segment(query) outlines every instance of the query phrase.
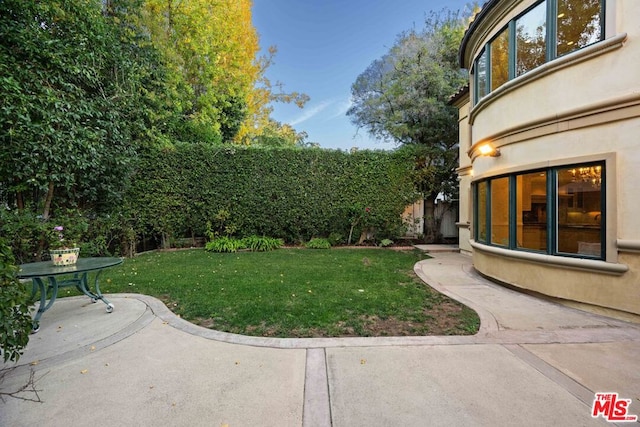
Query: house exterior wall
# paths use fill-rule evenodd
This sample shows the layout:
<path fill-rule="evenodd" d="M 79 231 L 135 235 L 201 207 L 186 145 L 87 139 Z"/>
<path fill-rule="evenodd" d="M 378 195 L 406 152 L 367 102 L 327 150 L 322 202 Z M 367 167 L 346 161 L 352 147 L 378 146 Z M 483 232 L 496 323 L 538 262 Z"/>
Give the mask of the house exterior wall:
<path fill-rule="evenodd" d="M 458 170 L 460 186 L 460 248 L 473 254 L 474 266 L 484 275 L 517 287 L 568 300 L 640 315 L 640 192 L 637 188 L 640 181 L 640 90 L 640 2 L 636 0 L 607 0 L 605 4 L 605 27 L 603 40 L 552 60 L 505 83 L 479 100 L 474 99 L 473 63 L 482 50 L 506 24 L 538 2 L 531 0 L 494 0 L 487 2 L 465 36 L 461 51 L 461 65 L 471 71 L 469 96 L 454 103 L 460 110 L 460 166 Z M 579 253 L 568 256 L 501 246 L 475 240 L 473 194 L 473 185 L 486 179 L 540 170 L 553 172 L 564 166 L 601 161 L 604 167 L 603 211 L 600 216 L 578 211 L 593 228 L 597 224 L 603 229 L 602 256 L 597 259 Z M 481 156 L 479 148 L 487 142 L 499 150 L 500 157 Z"/>

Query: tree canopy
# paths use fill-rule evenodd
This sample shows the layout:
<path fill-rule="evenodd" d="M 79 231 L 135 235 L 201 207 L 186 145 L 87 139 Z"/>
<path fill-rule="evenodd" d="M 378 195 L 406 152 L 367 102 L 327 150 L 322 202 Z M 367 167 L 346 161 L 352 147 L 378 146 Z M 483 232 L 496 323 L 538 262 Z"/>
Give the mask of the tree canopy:
<path fill-rule="evenodd" d="M 55 191 L 72 201 L 98 204 L 117 193 L 122 183 L 123 171 L 135 154 L 135 146 L 143 135 L 150 113 L 145 93 L 152 91 L 159 71 L 151 62 L 152 55 L 136 42 L 135 35 L 128 32 L 124 22 L 110 18 L 103 12 L 100 0 L 82 2 L 67 0 L 45 2 L 30 0 L 7 0 L 0 3 L 0 95 L 3 100 L 0 118 L 0 181 L 8 192 L 16 195 L 17 205 L 24 208 L 27 193 L 38 203 L 45 193 L 42 215 L 47 218 Z"/>
<path fill-rule="evenodd" d="M 347 113 L 355 125 L 366 130 L 378 139 L 410 147 L 415 156 L 419 185 L 431 210 L 424 213 L 427 218 L 426 233 L 433 233 L 440 227 L 434 222 L 428 223 L 429 219 L 433 219 L 433 203 L 438 194 L 455 195 L 457 185 L 455 170 L 458 164 L 458 136 L 457 109 L 449 103 L 450 97 L 467 82 L 466 74 L 458 66 L 457 53 L 467 22 L 457 13 L 445 10 L 438 13 L 432 13 L 426 18 L 424 29 L 407 31 L 399 35 L 396 42 L 382 58 L 376 60 L 360 75 L 352 86 L 352 106 Z"/>
<path fill-rule="evenodd" d="M 188 142 L 296 145 L 306 135 L 270 119 L 271 101 L 295 102 L 302 107 L 308 98 L 304 94 L 282 92 L 280 84 L 272 85 L 264 75 L 273 60 L 274 48 L 264 57 L 258 57 L 258 36 L 251 22 L 251 0 L 82 0 L 5 0 L 0 3 L 0 96 L 3 100 L 0 122 L 0 199 L 21 209 L 29 204 L 47 220 L 56 199 L 64 200 L 64 205 L 97 207 L 117 203 L 139 151 L 150 146 L 169 146 L 178 141 Z"/>

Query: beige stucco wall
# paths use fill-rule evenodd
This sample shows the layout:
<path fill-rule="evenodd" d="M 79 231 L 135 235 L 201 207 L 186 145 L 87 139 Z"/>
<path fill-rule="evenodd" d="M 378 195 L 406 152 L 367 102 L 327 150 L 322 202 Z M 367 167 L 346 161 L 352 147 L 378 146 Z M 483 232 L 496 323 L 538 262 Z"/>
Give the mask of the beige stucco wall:
<path fill-rule="evenodd" d="M 607 182 L 606 261 L 572 260 L 563 265 L 562 257 L 556 257 L 551 264 L 547 255 L 498 253 L 484 250 L 482 246 L 471 241 L 472 230 L 460 228 L 460 248 L 473 251 L 474 264 L 480 272 L 503 282 L 552 296 L 640 314 L 640 192 L 637 188 L 640 182 L 640 81 L 637 74 L 640 69 L 640 0 L 607 0 L 606 40 L 552 61 L 507 83 L 484 98 L 474 107 L 460 102 L 461 156 L 459 172 L 461 205 L 459 221 L 473 223 L 470 190 L 472 181 L 500 174 L 595 160 L 606 160 Z M 471 62 L 491 37 L 514 16 L 535 2 L 531 1 L 512 2 L 504 0 L 476 29 L 479 35 L 470 37 L 465 58 Z M 501 157 L 481 157 L 475 148 L 488 141 L 500 149 Z M 469 141 L 470 146 L 464 151 L 465 141 Z M 462 207 L 463 201 L 467 201 L 468 209 Z"/>
<path fill-rule="evenodd" d="M 460 189 L 469 188 L 471 184 L 472 174 L 472 167 L 471 158 L 466 154 L 471 147 L 471 128 L 469 124 L 469 119 L 470 101 L 468 95 L 460 99 L 455 105 L 459 108 L 459 160 L 458 177 Z M 471 254 L 473 249 L 470 244 L 471 236 L 472 212 L 472 206 L 471 193 L 468 191 L 460 191 L 459 200 L 459 220 L 458 224 L 459 240 L 459 248 L 462 253 Z"/>
<path fill-rule="evenodd" d="M 629 267 L 629 271 L 623 275 L 598 274 L 587 270 L 582 271 L 565 267 L 541 263 L 535 263 L 508 257 L 497 256 L 476 249 L 473 255 L 474 267 L 486 275 L 511 285 L 561 299 L 573 300 L 588 304 L 636 314 L 640 314 L 640 256 L 636 254 L 620 254 L 620 260 Z"/>

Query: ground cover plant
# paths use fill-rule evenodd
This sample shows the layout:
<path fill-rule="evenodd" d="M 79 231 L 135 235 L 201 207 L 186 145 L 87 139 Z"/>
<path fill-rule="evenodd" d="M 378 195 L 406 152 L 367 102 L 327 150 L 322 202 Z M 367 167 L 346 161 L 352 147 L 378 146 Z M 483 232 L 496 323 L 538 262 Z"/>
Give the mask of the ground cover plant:
<path fill-rule="evenodd" d="M 125 261 L 122 266 L 105 271 L 101 279 L 101 290 L 106 293 L 140 293 L 158 297 L 173 311 L 191 322 L 217 330 L 255 336 L 294 337 L 433 335 L 472 334 L 477 331 L 479 320 L 475 312 L 426 286 L 413 272 L 414 263 L 426 256 L 418 251 L 400 251 L 388 249 L 341 249 L 318 250 L 305 249 L 284 249 L 268 252 L 212 253 L 200 249 L 147 253 Z"/>

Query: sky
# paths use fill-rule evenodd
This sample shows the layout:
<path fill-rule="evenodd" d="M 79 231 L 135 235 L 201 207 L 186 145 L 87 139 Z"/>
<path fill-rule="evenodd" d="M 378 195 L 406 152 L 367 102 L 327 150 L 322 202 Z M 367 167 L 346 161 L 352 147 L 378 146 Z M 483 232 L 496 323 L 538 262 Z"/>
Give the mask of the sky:
<path fill-rule="evenodd" d="M 285 92 L 301 92 L 310 96 L 310 100 L 302 110 L 292 104 L 275 104 L 272 119 L 292 125 L 298 132 L 305 131 L 308 135 L 308 141 L 319 143 L 322 148 L 349 150 L 354 147 L 361 149 L 381 149 L 386 150 L 396 148 L 393 143 L 376 141 L 363 129 L 358 129 L 346 115 L 350 102 L 351 86 L 373 61 L 382 57 L 394 44 L 399 34 L 412 29 L 423 29 L 426 14 L 430 11 L 440 12 L 445 7 L 453 11 L 464 9 L 470 0 L 254 0 L 253 13 L 253 23 L 259 35 L 261 49 L 266 52 L 270 45 L 278 48 L 272 66 L 265 73 L 272 83 L 282 82 Z"/>

